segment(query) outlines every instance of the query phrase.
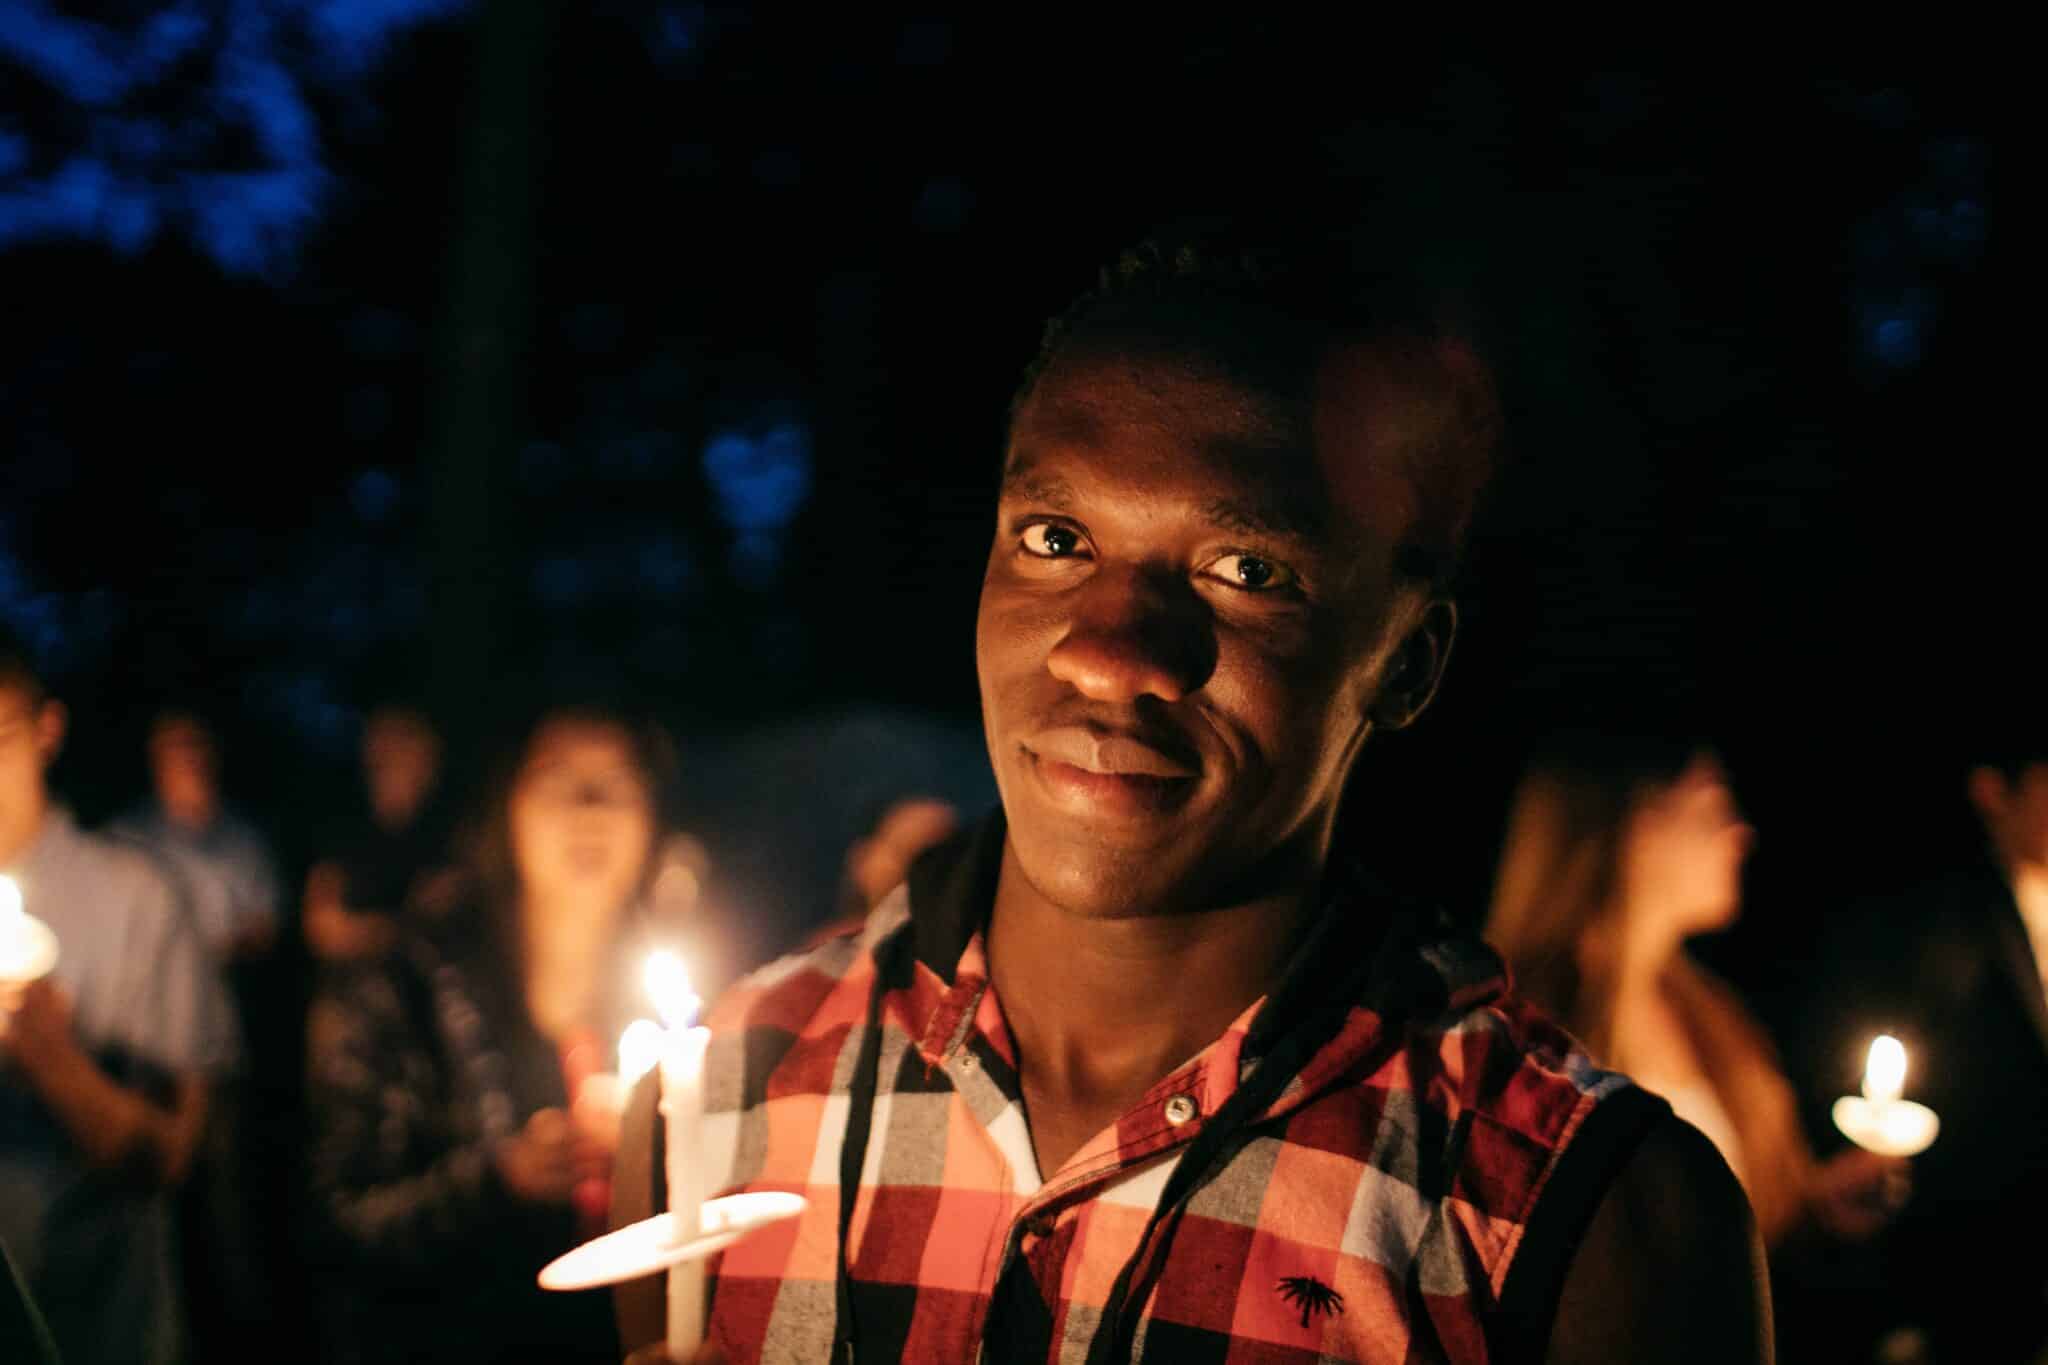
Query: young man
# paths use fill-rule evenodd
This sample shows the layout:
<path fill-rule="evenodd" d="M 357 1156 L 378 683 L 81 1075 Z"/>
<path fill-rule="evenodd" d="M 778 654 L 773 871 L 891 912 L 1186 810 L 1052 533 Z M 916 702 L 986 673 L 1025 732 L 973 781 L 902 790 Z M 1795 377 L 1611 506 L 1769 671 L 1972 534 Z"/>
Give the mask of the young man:
<path fill-rule="evenodd" d="M 1432 914 L 1377 889 L 1336 843 L 1340 801 L 1367 736 L 1413 722 L 1440 680 L 1457 617 L 1446 586 L 1491 455 L 1495 403 L 1470 351 L 1347 290 L 1348 273 L 1314 245 L 1271 254 L 1193 238 L 1140 248 L 1053 327 L 1014 407 L 976 637 L 984 721 L 1003 808 L 976 831 L 926 856 L 858 932 L 766 969 L 715 1010 L 706 1097 L 715 1189 L 797 1189 L 811 1200 L 801 1220 L 732 1246 L 714 1266 L 711 1345 L 735 1361 L 1754 1361 L 1768 1357 L 1767 1300 L 1746 1202 L 1712 1147 L 1506 992 L 1497 960 Z M 658 1328 L 622 1300 L 629 1342 Z M 625 1165 L 619 1188 L 645 1190 L 644 1170 Z"/>
<path fill-rule="evenodd" d="M 0 871 L 15 879 L 30 913 L 53 928 L 61 951 L 54 973 L 33 983 L 0 983 L 0 1234 L 68 1362 L 170 1361 L 182 1352 L 168 1192 L 183 1179 L 204 1123 L 210 1074 L 230 1060 L 234 1038 L 224 992 L 195 929 L 145 852 L 81 832 L 50 796 L 45 777 L 65 735 L 66 709 L 49 695 L 25 647 L 0 631 Z"/>
<path fill-rule="evenodd" d="M 219 749 L 210 725 L 194 712 L 168 708 L 153 719 L 146 746 L 154 800 L 115 823 L 108 831 L 141 842 L 170 861 L 209 948 L 223 965 L 267 954 L 276 937 L 280 889 L 266 840 L 247 820 L 224 804 L 221 791 Z"/>
<path fill-rule="evenodd" d="M 243 1066 L 210 1088 L 207 1126 L 181 1199 L 186 1275 L 184 1298 L 197 1356 L 228 1355 L 270 1312 L 275 1300 L 257 1231 L 264 1225 L 262 1192 L 268 1153 L 289 1151 L 297 1145 L 296 1114 L 260 1098 L 285 1076 L 296 1077 L 304 1059 L 289 1046 L 301 1001 L 269 955 L 276 941 L 281 886 L 263 833 L 223 799 L 219 742 L 210 724 L 199 712 L 172 706 L 155 713 L 146 746 L 153 799 L 106 827 L 107 834 L 140 844 L 157 857 L 223 975 L 245 1050 Z"/>
<path fill-rule="evenodd" d="M 308 870 L 302 919 L 307 945 L 316 957 L 332 964 L 380 957 L 398 938 L 401 918 L 412 908 L 446 909 L 449 885 L 447 831 L 438 800 L 443 755 L 440 735 L 424 711 L 403 702 L 387 702 L 369 709 L 362 726 L 361 759 L 368 809 L 329 839 L 330 852 Z"/>

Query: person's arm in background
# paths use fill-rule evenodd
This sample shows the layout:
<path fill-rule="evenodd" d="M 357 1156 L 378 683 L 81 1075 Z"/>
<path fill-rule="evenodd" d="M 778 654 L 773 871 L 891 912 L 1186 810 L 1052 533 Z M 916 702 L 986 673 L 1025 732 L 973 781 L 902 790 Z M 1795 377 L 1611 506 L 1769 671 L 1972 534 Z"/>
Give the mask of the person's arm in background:
<path fill-rule="evenodd" d="M 329 982 L 316 996 L 309 1015 L 307 1094 L 310 1179 L 324 1232 L 363 1259 L 411 1272 L 423 1272 L 470 1247 L 495 1222 L 523 1204 L 565 1204 L 587 1167 L 567 1115 L 556 1109 L 536 1112 L 519 1134 L 494 1144 L 479 1139 L 424 1151 L 434 1139 L 393 1144 L 385 1140 L 394 1125 L 403 1130 L 445 1099 L 417 1093 L 409 1078 L 421 1072 L 406 1059 L 424 1045 L 416 1012 L 405 1009 L 400 963 L 362 968 Z"/>
<path fill-rule="evenodd" d="M 1774 1354 L 1768 1275 L 1762 1247 L 1746 1197 L 1726 1164 L 1705 1137 L 1683 1121 L 1668 1117 L 1650 1131 L 1598 1207 L 1566 1275 L 1546 1355 L 1548 1365 L 1588 1365 L 1620 1361 L 1656 1361 L 1674 1365 L 1769 1365 Z"/>
<path fill-rule="evenodd" d="M 235 853 L 232 912 L 235 929 L 231 952 L 235 958 L 259 957 L 269 952 L 276 942 L 281 893 L 280 880 L 271 856 L 260 835 L 248 828 L 242 843 Z"/>
<path fill-rule="evenodd" d="M 344 901 L 345 879 L 340 865 L 332 860 L 316 863 L 308 873 L 303 910 L 303 930 L 309 950 L 317 957 L 329 961 L 348 961 L 377 956 L 388 950 L 396 938 L 397 925 L 389 914 L 351 910 Z"/>
<path fill-rule="evenodd" d="M 70 1002 L 59 984 L 47 978 L 28 985 L 0 988 L 0 1052 L 11 1059 L 92 1165 L 104 1169 L 132 1170 L 151 1183 L 166 1186 L 178 1184 L 188 1170 L 204 1124 L 208 1091 L 204 1078 L 192 1071 L 176 1073 L 168 1105 L 160 1104 L 108 1076 L 79 1043 L 72 1028 Z"/>
<path fill-rule="evenodd" d="M 204 1129 L 211 1079 L 232 1067 L 238 1048 L 233 1017 L 214 964 L 171 885 L 143 854 L 126 850 L 124 858 L 106 864 L 102 889 L 110 924 L 122 936 L 107 994 L 118 1012 L 100 1025 L 109 1034 L 90 1040 L 93 1048 L 109 1047 L 125 1052 L 165 1082 L 147 1091 L 108 1071 L 73 1026 L 72 1002 L 55 978 L 9 988 L 0 999 L 0 1044 L 92 1165 L 128 1171 L 158 1185 L 176 1185 L 188 1173 Z"/>

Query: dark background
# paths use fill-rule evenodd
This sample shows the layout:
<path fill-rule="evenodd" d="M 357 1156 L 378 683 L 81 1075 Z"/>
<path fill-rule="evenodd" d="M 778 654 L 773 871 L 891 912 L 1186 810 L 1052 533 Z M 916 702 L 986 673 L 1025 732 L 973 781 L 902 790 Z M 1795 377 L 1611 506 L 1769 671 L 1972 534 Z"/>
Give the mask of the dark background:
<path fill-rule="evenodd" d="M 654 3 L 455 3 L 270 6 L 104 5 L 91 22 L 24 5 L 0 22 L 0 612 L 51 652 L 78 714 L 61 782 L 88 817 L 139 795 L 141 719 L 160 695 L 200 695 L 227 727 L 233 785 L 294 854 L 353 793 L 353 723 L 362 703 L 394 688 L 425 688 L 468 757 L 511 695 L 600 670 L 653 696 L 685 742 L 688 818 L 712 837 L 726 904 L 764 949 L 788 934 L 865 811 L 910 787 L 984 800 L 970 634 L 1005 402 L 1044 321 L 1151 222 L 1316 184 L 1465 310 L 1497 361 L 1511 414 L 1512 457 L 1477 549 L 1450 683 L 1420 728 L 1366 750 L 1375 855 L 1398 877 L 1474 911 L 1486 894 L 1505 799 L 1530 742 L 1561 720 L 1704 725 L 1717 737 L 1762 836 L 1746 923 L 1714 952 L 1764 1004 L 1796 984 L 1801 936 L 1818 912 L 1931 861 L 1959 838 L 1960 767 L 1978 731 L 2029 724 L 2040 497 L 2012 318 L 2010 81 L 1985 52 L 1714 50 L 1678 39 L 1630 53 L 1545 40 L 1434 48 L 1332 23 L 1063 20 L 1031 10 L 980 20 Z"/>

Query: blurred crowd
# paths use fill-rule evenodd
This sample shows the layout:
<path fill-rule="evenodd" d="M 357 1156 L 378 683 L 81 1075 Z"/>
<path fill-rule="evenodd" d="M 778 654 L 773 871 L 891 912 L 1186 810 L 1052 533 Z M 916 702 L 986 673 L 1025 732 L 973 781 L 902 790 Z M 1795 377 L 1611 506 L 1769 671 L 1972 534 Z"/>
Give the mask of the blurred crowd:
<path fill-rule="evenodd" d="M 198 710 L 167 706 L 149 721 L 146 801 L 95 829 L 83 830 L 48 778 L 75 718 L 20 641 L 0 632 L 0 959 L 0 1252 L 66 1361 L 225 1359 L 280 1351 L 327 1361 L 495 1358 L 514 1343 L 554 1360 L 619 1358 L 603 1294 L 542 1295 L 533 1282 L 539 1265 L 605 1224 L 619 1091 L 613 1045 L 627 1016 L 646 1012 L 637 972 L 651 944 L 704 943 L 706 844 L 678 827 L 678 754 L 669 733 L 633 706 L 583 697 L 542 699 L 506 729 L 480 780 L 452 789 L 441 730 L 423 706 L 397 698 L 367 707 L 361 726 L 359 807 L 321 834 L 299 880 L 274 855 L 262 817 L 225 801 L 220 738 Z M 897 884 L 914 855 L 956 828 L 960 813 L 940 797 L 915 792 L 881 803 L 846 856 L 840 890 L 812 922 L 857 915 Z M 4 980 L 17 909 L 52 930 L 60 947 L 56 969 L 32 981 Z"/>
<path fill-rule="evenodd" d="M 491 1358 L 514 1342 L 555 1361 L 618 1359 L 608 1296 L 538 1291 L 536 1268 L 606 1225 L 619 1093 L 611 1041 L 644 1005 L 635 973 L 650 945 L 717 939 L 704 895 L 711 855 L 676 820 L 680 757 L 665 729 L 626 705 L 562 697 L 540 701 L 504 733 L 482 780 L 455 791 L 434 716 L 396 699 L 365 711 L 359 808 L 322 837 L 299 877 L 272 852 L 263 817 L 224 800 L 220 738 L 197 710 L 164 708 L 147 728 L 148 800 L 94 831 L 80 828 L 47 779 L 73 717 L 18 640 L 0 640 L 0 928 L 1 965 L 14 906 L 52 929 L 62 950 L 54 972 L 0 983 L 0 1249 L 68 1361 L 227 1359 L 258 1353 L 333 1361 Z M 1553 734 L 1514 793 L 1485 930 L 1521 987 L 1610 1065 L 1660 1094 L 1716 1144 L 1747 1190 L 1771 1258 L 1782 1360 L 2022 1359 L 2040 1346 L 2045 1259 L 2023 1232 L 2048 1192 L 2048 753 L 1988 746 L 1954 783 L 1982 835 L 1979 853 L 1886 904 L 1837 906 L 1801 975 L 1801 1024 L 1775 1034 L 1692 947 L 1737 920 L 1752 830 L 1714 747 L 1691 737 L 1609 730 Z M 874 807 L 811 931 L 857 919 L 902 881 L 913 859 L 979 814 L 915 791 Z M 1865 1043 L 1883 1031 L 1921 1060 L 1906 1089 L 1941 1116 L 1940 1139 L 1912 1160 L 1853 1146 L 1827 1120 L 1829 1102 L 1858 1088 Z"/>

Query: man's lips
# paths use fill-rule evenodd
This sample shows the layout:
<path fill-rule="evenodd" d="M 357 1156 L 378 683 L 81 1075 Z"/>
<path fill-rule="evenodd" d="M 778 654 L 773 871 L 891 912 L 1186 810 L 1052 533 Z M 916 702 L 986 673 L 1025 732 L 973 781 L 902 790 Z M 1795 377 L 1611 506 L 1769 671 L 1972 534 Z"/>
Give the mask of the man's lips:
<path fill-rule="evenodd" d="M 1025 741 L 1023 747 L 1040 759 L 1065 764 L 1088 773 L 1113 777 L 1164 780 L 1186 780 L 1201 775 L 1197 762 L 1130 735 L 1104 731 L 1081 725 L 1066 725 L 1041 730 Z"/>

